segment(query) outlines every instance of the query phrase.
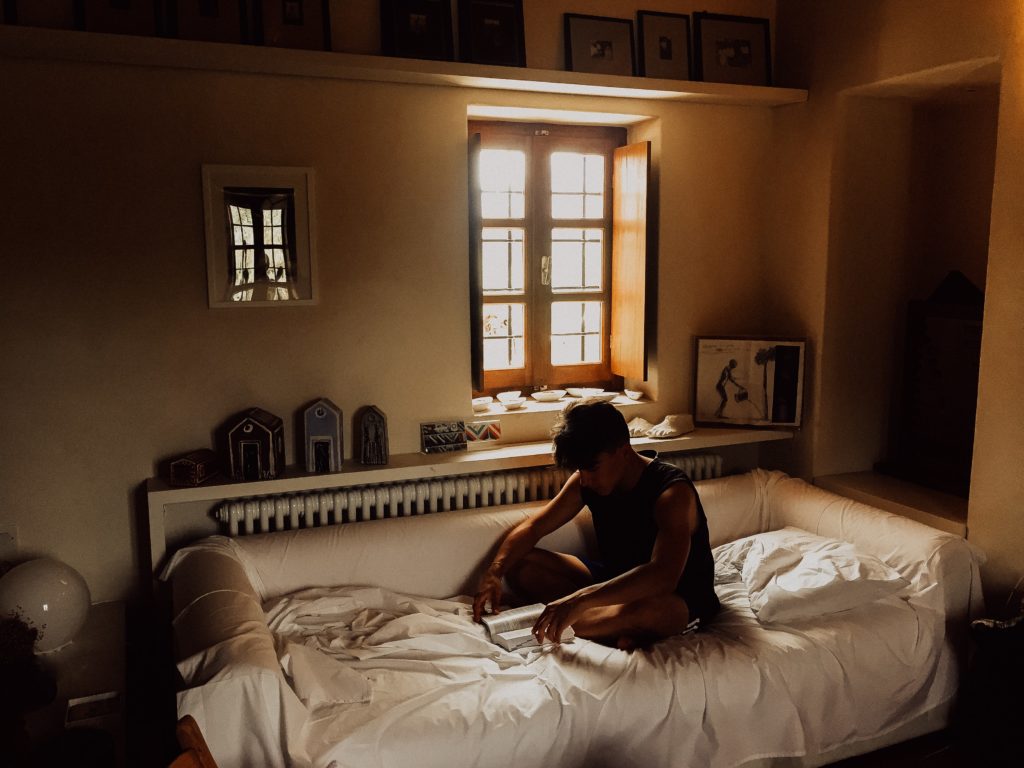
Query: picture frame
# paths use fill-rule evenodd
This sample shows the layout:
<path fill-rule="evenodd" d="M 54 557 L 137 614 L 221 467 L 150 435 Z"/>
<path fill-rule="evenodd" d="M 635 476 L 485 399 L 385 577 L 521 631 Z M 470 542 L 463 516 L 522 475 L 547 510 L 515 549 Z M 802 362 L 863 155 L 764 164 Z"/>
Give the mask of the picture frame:
<path fill-rule="evenodd" d="M 315 219 L 314 170 L 307 167 L 286 167 L 202 165 L 202 176 L 207 260 L 208 301 L 210 308 L 225 308 L 311 305 L 318 303 Z"/>
<path fill-rule="evenodd" d="M 157 36 L 161 30 L 162 0 L 82 0 L 83 10 L 83 27 L 85 31 L 143 36 Z"/>
<path fill-rule="evenodd" d="M 408 58 L 454 61 L 454 51 L 451 8 L 450 0 L 381 0 L 380 18 L 382 51 L 384 55 Z"/>
<path fill-rule="evenodd" d="M 701 12 L 693 13 L 694 25 L 694 67 L 697 79 L 707 82 L 762 86 L 772 86 L 770 29 L 768 19 Z"/>
<path fill-rule="evenodd" d="M 81 30 L 84 25 L 82 0 L 1 0 L 0 5 L 0 21 L 6 24 L 57 29 Z"/>
<path fill-rule="evenodd" d="M 695 339 L 695 394 L 694 401 L 695 423 L 702 425 L 728 424 L 761 427 L 801 427 L 806 339 L 702 336 Z"/>
<path fill-rule="evenodd" d="M 689 15 L 650 11 L 637 11 L 639 54 L 638 59 L 640 76 L 668 79 L 691 80 L 690 23 Z"/>
<path fill-rule="evenodd" d="M 331 51 L 330 0 L 253 0 L 252 20 L 253 39 L 256 44 L 271 47 Z"/>
<path fill-rule="evenodd" d="M 459 36 L 459 58 L 462 62 L 506 66 L 526 67 L 526 59 L 523 8 L 522 0 L 460 0 L 458 4 Z"/>
<path fill-rule="evenodd" d="M 249 0 L 165 0 L 164 26 L 167 36 L 187 40 L 239 44 L 250 43 Z"/>
<path fill-rule="evenodd" d="M 633 76 L 636 72 L 633 32 L 633 22 L 629 19 L 566 13 L 564 19 L 565 66 L 567 71 L 612 75 Z"/>

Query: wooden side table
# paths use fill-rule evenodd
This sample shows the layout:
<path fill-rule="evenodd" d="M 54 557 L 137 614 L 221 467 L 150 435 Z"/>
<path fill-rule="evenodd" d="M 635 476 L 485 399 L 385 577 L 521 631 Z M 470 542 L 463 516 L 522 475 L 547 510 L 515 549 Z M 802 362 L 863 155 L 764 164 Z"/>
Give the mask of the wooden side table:
<path fill-rule="evenodd" d="M 54 675 L 57 687 L 56 698 L 48 705 L 25 716 L 28 734 L 35 749 L 59 749 L 62 743 L 69 745 L 69 750 L 76 751 L 86 742 L 75 738 L 78 734 L 69 733 L 72 728 L 87 728 L 110 736 L 102 739 L 108 745 L 112 742 L 116 767 L 125 765 L 125 702 L 126 680 L 125 648 L 126 644 L 125 607 L 121 601 L 92 604 L 85 624 L 73 641 L 62 649 L 38 657 L 42 665 Z M 75 764 L 92 764 L 83 759 Z"/>

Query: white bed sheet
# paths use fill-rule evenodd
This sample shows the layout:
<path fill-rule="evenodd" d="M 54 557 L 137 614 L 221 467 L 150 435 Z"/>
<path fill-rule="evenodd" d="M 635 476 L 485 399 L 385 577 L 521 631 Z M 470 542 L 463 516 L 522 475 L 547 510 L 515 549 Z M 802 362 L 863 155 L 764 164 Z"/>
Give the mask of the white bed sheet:
<path fill-rule="evenodd" d="M 758 758 L 810 755 L 887 732 L 947 701 L 954 694 L 955 672 L 939 616 L 930 609 L 894 596 L 853 610 L 793 626 L 762 626 L 751 612 L 743 583 L 717 586 L 724 610 L 709 628 L 630 654 L 581 639 L 552 651 L 511 654 L 488 642 L 483 629 L 471 621 L 469 599 L 436 600 L 412 597 L 373 587 L 304 590 L 264 604 L 282 658 L 293 642 L 327 655 L 347 670 L 336 678 L 351 687 L 354 671 L 369 683 L 369 702 L 334 704 L 329 691 L 295 691 L 301 699 L 321 702 L 311 709 L 302 740 L 314 766 L 335 768 L 537 766 L 736 766 Z M 338 692 L 338 699 L 352 701 L 351 690 Z"/>

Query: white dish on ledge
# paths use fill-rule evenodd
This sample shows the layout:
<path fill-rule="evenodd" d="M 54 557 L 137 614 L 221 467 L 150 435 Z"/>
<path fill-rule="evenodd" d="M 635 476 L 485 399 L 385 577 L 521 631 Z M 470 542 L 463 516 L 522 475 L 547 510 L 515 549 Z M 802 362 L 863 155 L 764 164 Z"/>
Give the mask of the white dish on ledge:
<path fill-rule="evenodd" d="M 552 402 L 560 400 L 566 393 L 566 390 L 558 389 L 554 389 L 550 390 L 541 390 L 532 393 L 532 397 L 539 402 Z"/>

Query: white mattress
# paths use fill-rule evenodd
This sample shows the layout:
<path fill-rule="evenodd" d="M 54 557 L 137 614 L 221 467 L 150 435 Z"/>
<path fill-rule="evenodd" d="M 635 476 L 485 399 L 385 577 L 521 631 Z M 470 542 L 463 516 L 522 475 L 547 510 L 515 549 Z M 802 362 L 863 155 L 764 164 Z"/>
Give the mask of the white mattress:
<path fill-rule="evenodd" d="M 268 601 L 264 606 L 282 657 L 289 642 L 316 649 L 336 661 L 339 674 L 321 691 L 296 690 L 300 698 L 316 700 L 302 738 L 313 765 L 340 768 L 498 766 L 704 766 L 733 766 L 767 757 L 814 754 L 891 731 L 950 699 L 956 679 L 937 614 L 928 608 L 896 597 L 792 627 L 765 628 L 752 614 L 743 582 L 717 587 L 724 608 L 712 627 L 657 644 L 652 650 L 630 654 L 580 639 L 551 652 L 508 653 L 486 641 L 483 629 L 471 621 L 468 598 L 441 600 L 409 597 L 377 587 L 306 590 Z M 330 703 L 332 695 L 339 700 L 369 699 L 355 703 Z"/>

